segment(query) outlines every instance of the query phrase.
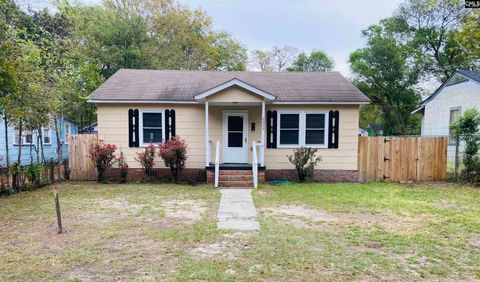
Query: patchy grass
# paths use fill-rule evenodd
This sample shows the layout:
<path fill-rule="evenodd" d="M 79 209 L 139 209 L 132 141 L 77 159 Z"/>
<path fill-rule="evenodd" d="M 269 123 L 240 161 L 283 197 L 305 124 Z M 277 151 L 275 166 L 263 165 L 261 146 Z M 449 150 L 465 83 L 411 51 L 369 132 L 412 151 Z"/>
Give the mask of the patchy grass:
<path fill-rule="evenodd" d="M 299 184 L 284 187 L 264 186 L 253 192 L 262 227 L 259 232 L 231 232 L 216 230 L 216 216 L 220 193 L 206 186 L 189 186 L 161 184 L 115 184 L 103 185 L 71 182 L 60 185 L 60 197 L 66 234 L 56 234 L 55 215 L 52 192 L 49 187 L 0 199 L 0 218 L 2 225 L 0 232 L 0 280 L 63 280 L 67 281 L 84 280 L 182 280 L 295 280 L 299 281 L 320 280 L 480 280 L 480 190 L 448 185 L 429 184 L 403 185 L 378 183 L 372 184 Z"/>

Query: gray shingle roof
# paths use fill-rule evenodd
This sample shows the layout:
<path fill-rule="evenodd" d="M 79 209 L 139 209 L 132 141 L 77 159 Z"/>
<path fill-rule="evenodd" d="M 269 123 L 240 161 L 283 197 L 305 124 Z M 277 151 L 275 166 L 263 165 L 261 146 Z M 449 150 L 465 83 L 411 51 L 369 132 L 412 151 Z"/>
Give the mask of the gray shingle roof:
<path fill-rule="evenodd" d="M 362 103 L 371 101 L 338 72 L 281 72 L 225 72 L 203 71 L 179 71 L 145 70 L 121 69 L 106 81 L 90 95 L 90 100 L 115 101 L 194 101 L 193 96 L 230 80 L 236 78 L 277 97 L 276 101 L 285 102 L 348 102 L 353 103 L 358 102 Z"/>
<path fill-rule="evenodd" d="M 468 77 L 479 82 L 480 82 L 480 71 L 476 71 L 462 70 L 458 70 L 458 73 L 463 74 L 463 75 Z"/>

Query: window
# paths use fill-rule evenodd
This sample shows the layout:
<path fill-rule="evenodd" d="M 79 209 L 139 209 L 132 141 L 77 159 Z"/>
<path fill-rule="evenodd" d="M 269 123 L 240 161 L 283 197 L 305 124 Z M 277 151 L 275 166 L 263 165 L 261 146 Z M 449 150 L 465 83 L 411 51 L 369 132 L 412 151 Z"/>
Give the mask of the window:
<path fill-rule="evenodd" d="M 140 133 L 141 143 L 140 141 L 142 147 L 148 144 L 158 144 L 162 142 L 164 138 L 163 127 L 163 115 L 161 111 L 143 111 L 141 114 L 141 121 L 140 127 L 141 131 Z"/>
<path fill-rule="evenodd" d="M 299 145 L 300 119 L 300 114 L 280 114 L 280 145 Z"/>
<path fill-rule="evenodd" d="M 279 147 L 285 147 L 283 148 L 304 146 L 315 147 L 326 147 L 327 131 L 327 113 L 321 112 L 280 112 L 279 115 L 278 137 L 279 141 Z"/>
<path fill-rule="evenodd" d="M 325 145 L 325 139 L 326 123 L 325 114 L 306 114 L 306 124 L 305 145 Z"/>
<path fill-rule="evenodd" d="M 50 127 L 46 127 L 42 128 L 42 136 L 43 140 L 42 141 L 44 145 L 48 145 L 51 144 L 51 131 Z"/>
<path fill-rule="evenodd" d="M 33 136 L 31 132 L 25 131 L 22 132 L 22 136 L 20 137 L 19 131 L 17 129 L 15 132 L 15 137 L 14 144 L 16 145 L 20 145 L 20 140 L 22 145 L 29 145 L 33 144 Z"/>
<path fill-rule="evenodd" d="M 456 138 L 454 134 L 452 129 L 450 127 L 453 124 L 461 117 L 461 108 L 454 108 L 450 110 L 449 127 L 449 145 L 456 145 Z"/>
<path fill-rule="evenodd" d="M 65 133 L 65 137 L 66 137 L 71 134 L 71 125 L 69 123 L 65 123 L 64 128 Z"/>

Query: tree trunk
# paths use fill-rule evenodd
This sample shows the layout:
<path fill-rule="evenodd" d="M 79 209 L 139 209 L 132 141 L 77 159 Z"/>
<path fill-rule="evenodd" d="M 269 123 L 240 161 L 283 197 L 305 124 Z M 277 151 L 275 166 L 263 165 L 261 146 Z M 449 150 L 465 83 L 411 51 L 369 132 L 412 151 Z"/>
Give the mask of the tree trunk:
<path fill-rule="evenodd" d="M 23 131 L 22 126 L 22 121 L 20 121 L 19 125 L 18 134 L 19 132 L 19 137 L 18 152 L 17 161 L 20 166 L 21 159 L 22 147 L 22 139 Z"/>
<path fill-rule="evenodd" d="M 62 158 L 62 146 L 60 136 L 61 130 L 60 132 L 59 127 L 57 121 L 58 121 L 56 116 L 54 116 L 54 124 L 56 136 L 57 148 L 57 160 L 58 170 L 57 168 L 58 177 L 59 181 L 61 179 L 60 166 Z"/>
<path fill-rule="evenodd" d="M 8 119 L 5 114 L 4 118 L 5 132 L 5 140 L 6 158 L 6 168 L 7 184 L 6 182 L 7 188 L 8 188 L 10 184 L 10 158 L 9 153 L 8 126 Z"/>

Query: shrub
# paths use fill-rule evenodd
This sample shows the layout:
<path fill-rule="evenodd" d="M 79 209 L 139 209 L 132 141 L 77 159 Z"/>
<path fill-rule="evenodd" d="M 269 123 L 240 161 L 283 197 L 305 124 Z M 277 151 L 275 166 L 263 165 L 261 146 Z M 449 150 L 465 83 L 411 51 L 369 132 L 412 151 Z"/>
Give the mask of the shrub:
<path fill-rule="evenodd" d="M 101 140 L 96 141 L 90 144 L 89 153 L 89 157 L 94 163 L 96 167 L 98 175 L 98 182 L 106 182 L 106 177 L 105 172 L 106 174 L 107 169 L 111 167 L 115 159 L 115 155 L 114 154 L 116 150 L 116 145 L 112 144 L 106 144 Z"/>
<path fill-rule="evenodd" d="M 151 144 L 142 151 L 138 152 L 137 153 L 137 157 L 136 155 L 135 160 L 139 162 L 142 167 L 144 171 L 144 177 L 151 176 L 153 175 L 153 169 L 155 161 L 155 145 Z"/>
<path fill-rule="evenodd" d="M 173 182 L 178 183 L 180 176 L 181 171 L 184 167 L 187 159 L 187 146 L 185 142 L 182 138 L 178 136 L 173 136 L 175 137 L 170 138 L 167 142 L 160 145 L 160 149 L 159 154 L 164 161 L 166 167 L 170 168 L 172 174 Z"/>
<path fill-rule="evenodd" d="M 40 183 L 40 176 L 42 165 L 39 163 L 35 163 L 37 164 L 32 164 L 30 165 L 25 167 L 25 171 L 26 177 L 32 185 L 39 185 Z"/>
<path fill-rule="evenodd" d="M 465 142 L 465 147 L 462 160 L 463 168 L 462 174 L 466 180 L 473 180 L 475 171 L 478 174 L 480 167 L 480 160 L 477 154 L 480 149 L 480 135 L 479 131 L 480 121 L 480 112 L 475 109 L 470 109 L 465 111 L 465 112 L 460 119 L 450 126 L 456 136 L 461 140 Z"/>
<path fill-rule="evenodd" d="M 298 175 L 300 181 L 304 181 L 306 179 L 311 178 L 315 167 L 318 162 L 321 161 L 321 157 L 315 157 L 315 155 L 318 150 L 313 148 L 300 147 L 302 148 L 295 149 L 293 155 L 288 155 L 289 160 L 295 167 L 297 171 Z"/>
<path fill-rule="evenodd" d="M 120 170 L 120 173 L 121 183 L 126 183 L 128 180 L 128 173 L 129 167 L 124 158 L 123 152 L 120 152 L 120 156 L 117 159 L 118 166 Z"/>

